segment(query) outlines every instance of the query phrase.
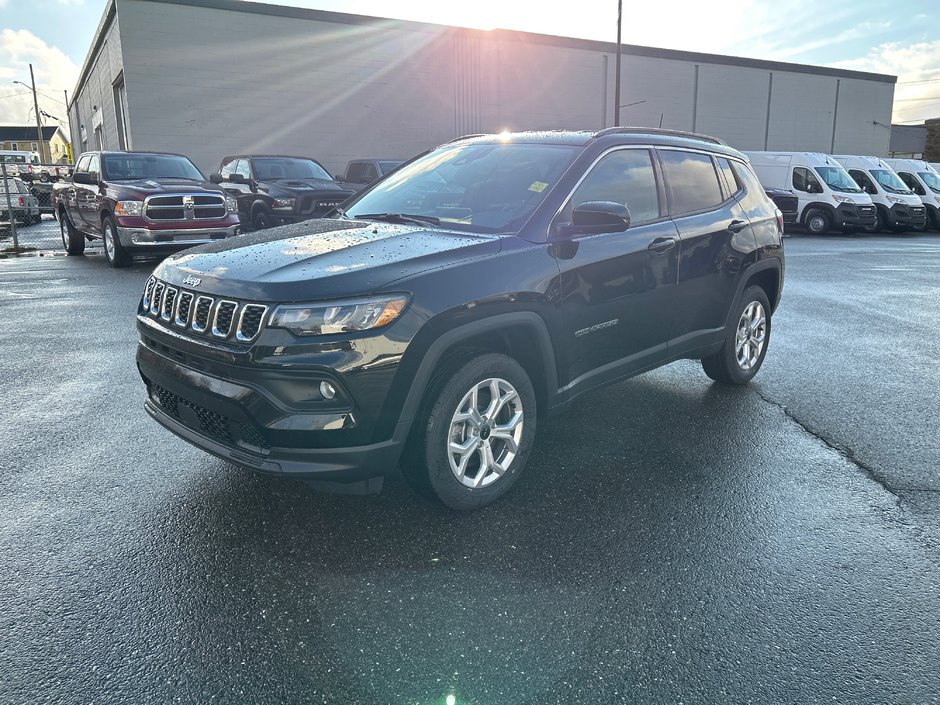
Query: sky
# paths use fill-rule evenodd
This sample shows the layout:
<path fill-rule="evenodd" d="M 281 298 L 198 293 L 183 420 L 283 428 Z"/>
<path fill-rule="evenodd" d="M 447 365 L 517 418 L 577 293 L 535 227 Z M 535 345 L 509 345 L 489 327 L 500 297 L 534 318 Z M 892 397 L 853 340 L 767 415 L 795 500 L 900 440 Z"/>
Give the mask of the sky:
<path fill-rule="evenodd" d="M 819 65 L 897 75 L 893 122 L 915 124 L 940 115 L 940 0 L 709 0 L 624 0 L 623 43 Z M 107 0 L 0 0 L 0 124 L 35 124 L 31 93 L 13 80 L 29 83 L 29 63 L 34 65 L 41 109 L 67 126 L 63 90 L 72 91 Z M 609 41 L 616 41 L 616 0 L 578 0 L 568 4 L 535 0 L 284 0 L 277 4 L 486 29 L 501 28 Z"/>

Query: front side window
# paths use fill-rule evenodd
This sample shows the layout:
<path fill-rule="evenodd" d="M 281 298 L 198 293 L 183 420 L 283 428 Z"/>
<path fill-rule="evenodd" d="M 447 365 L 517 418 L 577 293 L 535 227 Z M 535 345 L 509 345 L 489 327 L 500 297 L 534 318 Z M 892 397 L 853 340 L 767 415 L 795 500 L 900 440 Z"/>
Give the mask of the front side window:
<path fill-rule="evenodd" d="M 715 208 L 723 202 L 721 191 L 716 170 L 710 156 L 698 153 L 662 150 L 660 154 L 670 206 L 671 213 L 675 216 L 699 212 Z"/>
<path fill-rule="evenodd" d="M 231 174 L 235 172 L 238 163 L 238 159 L 231 159 L 224 163 L 219 172 L 223 179 L 226 179 L 231 176 Z"/>
<path fill-rule="evenodd" d="M 241 176 L 246 180 L 250 180 L 251 177 L 250 172 L 250 165 L 248 159 L 239 159 L 236 164 L 234 171 L 235 174 L 239 174 Z"/>
<path fill-rule="evenodd" d="M 413 161 L 357 197 L 346 210 L 348 216 L 366 218 L 370 215 L 407 214 L 436 219 L 454 229 L 482 233 L 517 232 L 526 222 L 582 148 L 565 145 L 508 142 L 502 143 L 478 143 L 458 142 L 435 150 Z"/>
<path fill-rule="evenodd" d="M 92 174 L 100 174 L 100 160 L 98 154 L 93 154 L 89 161 L 88 168 L 88 172 Z"/>
<path fill-rule="evenodd" d="M 570 222 L 573 208 L 583 203 L 593 201 L 606 201 L 621 204 L 627 207 L 630 213 L 631 223 L 642 223 L 658 219 L 661 215 L 656 180 L 650 152 L 644 149 L 624 149 L 607 154 L 597 163 L 580 184 L 564 209 L 561 217 L 563 222 Z"/>
<path fill-rule="evenodd" d="M 913 174 L 905 172 L 897 172 L 898 176 L 911 191 L 919 196 L 926 195 L 926 191 L 918 182 L 916 178 Z"/>
<path fill-rule="evenodd" d="M 855 169 L 850 169 L 848 173 L 862 190 L 869 194 L 878 194 L 878 189 L 877 188 L 869 177 L 863 170 Z"/>
<path fill-rule="evenodd" d="M 83 172 L 87 172 L 87 167 L 90 160 L 90 155 L 84 155 L 80 157 L 80 158 L 75 168 L 75 171 Z"/>
<path fill-rule="evenodd" d="M 793 169 L 792 180 L 793 188 L 799 191 L 811 193 L 822 193 L 822 186 L 812 171 L 804 167 L 796 167 Z"/>
<path fill-rule="evenodd" d="M 861 190 L 848 173 L 840 167 L 827 166 L 825 167 L 815 167 L 815 170 L 831 189 L 835 191 L 842 192 L 860 193 Z"/>

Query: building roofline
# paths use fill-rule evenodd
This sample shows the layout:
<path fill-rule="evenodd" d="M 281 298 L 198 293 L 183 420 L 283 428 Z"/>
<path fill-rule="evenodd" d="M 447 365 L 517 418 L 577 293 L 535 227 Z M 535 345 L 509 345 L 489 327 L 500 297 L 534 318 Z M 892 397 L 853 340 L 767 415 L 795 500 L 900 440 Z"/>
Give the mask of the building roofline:
<path fill-rule="evenodd" d="M 145 0 L 151 2 L 279 17 L 365 26 L 393 26 L 404 29 L 439 33 L 448 30 L 479 36 L 486 36 L 527 43 L 596 51 L 612 54 L 616 53 L 616 43 L 503 29 L 483 30 L 404 20 L 270 4 L 243 0 Z M 634 45 L 622 44 L 621 51 L 624 55 L 733 66 L 873 81 L 896 84 L 897 76 L 812 65 Z M 105 31 L 114 17 L 116 0 L 108 0 L 92 44 L 84 63 L 72 96 L 77 96 L 84 85 L 93 58 L 100 48 Z"/>
<path fill-rule="evenodd" d="M 102 16 L 96 29 L 92 43 L 85 57 L 76 83 L 68 100 L 67 110 L 70 114 L 72 108 L 85 83 L 92 64 L 103 43 L 106 32 L 110 26 L 116 14 L 115 0 L 107 0 Z"/>

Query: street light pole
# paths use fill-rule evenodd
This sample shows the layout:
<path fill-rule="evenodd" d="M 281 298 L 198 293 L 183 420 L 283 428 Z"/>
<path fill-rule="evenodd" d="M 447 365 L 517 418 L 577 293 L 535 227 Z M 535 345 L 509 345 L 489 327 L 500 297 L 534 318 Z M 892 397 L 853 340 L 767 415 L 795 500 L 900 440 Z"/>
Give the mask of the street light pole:
<path fill-rule="evenodd" d="M 29 64 L 35 112 L 39 150 L 40 160 L 43 164 L 47 162 L 43 145 L 43 140 L 41 118 L 39 111 L 37 93 L 36 89 L 33 69 L 33 65 Z"/>
<path fill-rule="evenodd" d="M 618 0 L 617 29 L 617 46 L 616 57 L 615 80 L 615 97 L 614 126 L 620 126 L 620 102 L 621 80 L 621 36 L 622 14 L 622 0 Z"/>

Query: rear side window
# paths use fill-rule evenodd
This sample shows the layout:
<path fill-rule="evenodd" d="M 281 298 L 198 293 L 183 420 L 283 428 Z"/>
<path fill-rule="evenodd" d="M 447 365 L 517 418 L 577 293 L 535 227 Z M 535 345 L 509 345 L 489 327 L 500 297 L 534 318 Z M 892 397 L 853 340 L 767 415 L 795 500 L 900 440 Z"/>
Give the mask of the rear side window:
<path fill-rule="evenodd" d="M 723 202 L 718 176 L 710 156 L 704 154 L 662 150 L 660 154 L 672 216 L 678 216 L 713 209 Z"/>
<path fill-rule="evenodd" d="M 722 178 L 722 183 L 724 190 L 725 197 L 728 198 L 740 191 L 741 187 L 737 180 L 728 160 L 720 157 L 717 162 L 719 173 Z"/>
<path fill-rule="evenodd" d="M 224 178 L 229 177 L 233 173 L 234 173 L 237 166 L 238 160 L 236 159 L 231 159 L 223 165 L 220 171 L 220 175 Z"/>
<path fill-rule="evenodd" d="M 822 188 L 816 176 L 808 168 L 800 167 L 795 167 L 793 170 L 792 180 L 793 188 L 799 191 L 806 192 L 822 193 Z"/>
<path fill-rule="evenodd" d="M 732 168 L 738 179 L 739 183 L 743 184 L 746 191 L 750 194 L 757 194 L 766 195 L 765 190 L 752 170 L 746 166 L 738 162 L 732 162 Z"/>
<path fill-rule="evenodd" d="M 649 150 L 633 149 L 623 149 L 608 154 L 599 161 L 580 184 L 567 205 L 562 217 L 566 222 L 571 222 L 571 210 L 576 206 L 589 201 L 606 201 L 624 204 L 629 210 L 632 223 L 648 222 L 660 218 L 660 210 L 656 179 Z"/>

